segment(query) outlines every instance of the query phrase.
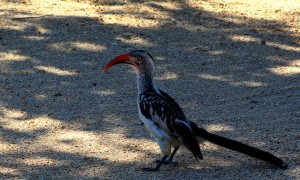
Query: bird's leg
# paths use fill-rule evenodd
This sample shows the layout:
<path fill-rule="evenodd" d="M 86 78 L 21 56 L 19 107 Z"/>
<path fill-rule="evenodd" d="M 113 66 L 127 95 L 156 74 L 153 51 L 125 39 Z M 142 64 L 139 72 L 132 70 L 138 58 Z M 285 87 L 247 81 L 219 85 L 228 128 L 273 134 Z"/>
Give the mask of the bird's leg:
<path fill-rule="evenodd" d="M 177 151 L 178 151 L 179 147 L 178 147 L 174 148 L 174 149 L 170 156 L 168 160 L 161 163 L 168 165 L 173 164 L 174 165 L 178 165 L 178 163 L 173 161 L 173 158 Z M 162 162 L 160 160 L 157 160 L 153 162 L 160 163 Z"/>
<path fill-rule="evenodd" d="M 155 168 L 142 168 L 142 170 L 151 172 L 158 171 L 159 170 L 161 165 L 164 163 L 168 156 L 166 155 L 160 160 L 159 161 L 156 166 Z"/>
<path fill-rule="evenodd" d="M 178 163 L 173 161 L 173 158 L 177 151 L 178 151 L 179 147 L 178 147 L 174 148 L 174 149 L 169 158 L 166 162 L 167 164 L 171 164 L 178 165 Z"/>

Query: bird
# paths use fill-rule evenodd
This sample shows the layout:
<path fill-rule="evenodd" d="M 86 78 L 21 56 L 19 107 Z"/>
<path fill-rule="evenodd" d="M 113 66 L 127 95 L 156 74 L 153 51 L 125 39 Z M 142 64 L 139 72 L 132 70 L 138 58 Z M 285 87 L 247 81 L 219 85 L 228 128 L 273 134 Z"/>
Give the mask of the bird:
<path fill-rule="evenodd" d="M 207 141 L 225 148 L 245 154 L 252 157 L 272 164 L 279 168 L 286 169 L 288 166 L 283 160 L 270 153 L 231 139 L 208 132 L 207 130 L 199 126 L 194 122 L 186 118 L 185 114 L 177 102 L 165 92 L 157 87 L 154 83 L 153 79 L 155 70 L 154 58 L 147 51 L 137 49 L 118 56 L 105 65 L 102 71 L 106 72 L 109 68 L 118 64 L 128 64 L 136 71 L 138 96 L 137 101 L 139 116 L 147 130 L 157 143 L 163 155 L 161 159 L 156 161 L 156 166 L 143 168 L 141 170 L 154 172 L 160 170 L 161 165 L 166 164 L 177 164 L 173 159 L 180 146 L 184 146 L 192 153 L 196 160 L 203 159 L 203 156 L 200 148 L 200 144 Z"/>

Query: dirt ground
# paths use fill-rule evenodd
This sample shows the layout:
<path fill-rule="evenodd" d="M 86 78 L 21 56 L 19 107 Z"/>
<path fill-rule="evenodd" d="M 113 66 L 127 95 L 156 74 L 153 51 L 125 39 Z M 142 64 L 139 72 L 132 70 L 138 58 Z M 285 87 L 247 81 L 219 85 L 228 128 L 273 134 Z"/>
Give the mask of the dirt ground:
<path fill-rule="evenodd" d="M 0 179 L 194 179 L 300 179 L 300 4 L 299 0 L 208 0 L 164 1 L 95 1 L 91 3 L 72 0 L 0 0 Z M 219 147 L 209 143 L 200 145 L 205 159 L 197 162 L 183 146 L 175 158 L 179 166 L 163 166 L 159 172 L 149 173 L 141 171 L 142 167 L 154 166 L 153 161 L 161 157 L 160 150 L 138 119 L 136 103 L 136 78 L 134 72 L 126 66 L 115 67 L 104 73 L 100 71 L 108 61 L 120 54 L 133 49 L 145 49 L 154 56 L 156 65 L 155 81 L 158 86 L 175 98 L 182 107 L 187 117 L 210 131 L 251 145 L 273 153 L 287 162 L 290 168 L 282 170 L 261 161 Z"/>

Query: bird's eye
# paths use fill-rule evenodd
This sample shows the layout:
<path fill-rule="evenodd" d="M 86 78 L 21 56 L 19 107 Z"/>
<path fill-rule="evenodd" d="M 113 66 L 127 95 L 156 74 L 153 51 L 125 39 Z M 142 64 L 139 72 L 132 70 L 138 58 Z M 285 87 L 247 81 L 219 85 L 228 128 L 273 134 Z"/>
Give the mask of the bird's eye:
<path fill-rule="evenodd" d="M 138 61 L 142 61 L 143 59 L 143 57 L 139 56 L 137 58 Z"/>

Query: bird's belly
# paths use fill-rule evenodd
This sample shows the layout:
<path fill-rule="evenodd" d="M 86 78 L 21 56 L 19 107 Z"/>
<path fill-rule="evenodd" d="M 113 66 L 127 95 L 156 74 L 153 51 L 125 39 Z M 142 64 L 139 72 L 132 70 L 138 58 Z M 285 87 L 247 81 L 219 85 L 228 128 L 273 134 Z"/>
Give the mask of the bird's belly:
<path fill-rule="evenodd" d="M 151 119 L 147 119 L 146 117 L 141 114 L 140 117 L 149 133 L 156 138 L 163 139 L 167 139 L 165 138 L 169 139 L 171 137 L 161 129 L 153 122 L 152 121 Z"/>
<path fill-rule="evenodd" d="M 166 146 L 170 146 L 177 147 L 181 144 L 176 138 L 169 134 L 167 133 L 170 131 L 163 131 L 165 130 L 161 128 L 152 120 L 147 118 L 141 113 L 140 108 L 138 105 L 139 116 L 140 118 L 144 124 L 147 130 L 150 134 L 157 142 L 161 147 L 161 144 L 169 144 Z"/>

